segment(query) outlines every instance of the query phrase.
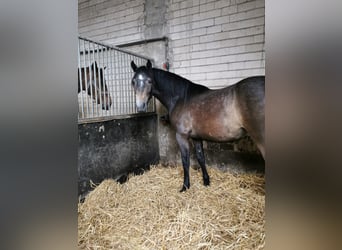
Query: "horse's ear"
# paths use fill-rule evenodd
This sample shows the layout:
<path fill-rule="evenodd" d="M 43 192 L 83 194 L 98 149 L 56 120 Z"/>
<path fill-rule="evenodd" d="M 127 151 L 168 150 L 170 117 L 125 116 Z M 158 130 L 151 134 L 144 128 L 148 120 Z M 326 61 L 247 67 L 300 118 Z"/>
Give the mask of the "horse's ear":
<path fill-rule="evenodd" d="M 149 60 L 148 60 L 146 65 L 147 67 L 147 69 L 151 69 L 152 67 L 151 61 Z"/>
<path fill-rule="evenodd" d="M 137 67 L 135 63 L 133 62 L 135 61 L 131 61 L 131 66 L 134 72 L 137 70 Z"/>

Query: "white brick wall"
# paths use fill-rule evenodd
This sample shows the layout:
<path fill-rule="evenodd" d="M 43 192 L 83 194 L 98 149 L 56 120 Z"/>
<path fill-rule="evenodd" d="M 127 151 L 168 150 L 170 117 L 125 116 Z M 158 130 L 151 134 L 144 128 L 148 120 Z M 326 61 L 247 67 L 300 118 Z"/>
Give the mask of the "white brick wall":
<path fill-rule="evenodd" d="M 166 35 L 169 39 L 169 45 L 170 71 L 174 72 L 196 82 L 215 88 L 224 86 L 234 83 L 242 78 L 258 74 L 265 74 L 264 30 L 265 14 L 265 0 L 164 0 L 167 7 L 166 20 Z M 144 33 L 144 20 L 146 12 L 146 0 L 79 0 L 79 31 L 80 35 L 111 44 L 115 45 L 137 41 L 147 38 Z"/>
<path fill-rule="evenodd" d="M 85 0 L 83 1 L 79 0 L 78 8 L 78 21 L 79 33 L 80 35 L 100 41 L 115 45 L 137 41 L 143 39 L 143 35 L 141 29 L 144 17 L 144 0 L 113 0 L 109 1 L 103 0 Z"/>
<path fill-rule="evenodd" d="M 212 88 L 216 88 L 228 85 L 234 83 L 238 80 L 252 75 L 265 74 L 264 33 L 264 26 L 265 0 L 259 0 L 250 1 L 242 0 L 191 0 L 181 1 L 170 0 L 170 6 L 168 10 L 168 23 L 170 43 L 170 48 L 169 55 L 171 59 L 171 71 L 186 77 L 198 83 L 204 84 Z"/>

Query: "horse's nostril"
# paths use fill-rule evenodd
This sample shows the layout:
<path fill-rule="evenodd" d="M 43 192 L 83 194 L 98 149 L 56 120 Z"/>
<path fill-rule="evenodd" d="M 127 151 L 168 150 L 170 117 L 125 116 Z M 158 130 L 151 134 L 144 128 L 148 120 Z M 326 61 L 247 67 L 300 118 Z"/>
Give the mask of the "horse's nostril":
<path fill-rule="evenodd" d="M 137 111 L 140 112 L 146 112 L 146 108 L 147 106 L 145 102 L 143 101 L 141 101 L 137 100 L 136 105 Z"/>
<path fill-rule="evenodd" d="M 146 104 L 145 103 L 141 104 L 143 105 L 137 106 L 137 111 L 140 112 L 146 112 Z"/>

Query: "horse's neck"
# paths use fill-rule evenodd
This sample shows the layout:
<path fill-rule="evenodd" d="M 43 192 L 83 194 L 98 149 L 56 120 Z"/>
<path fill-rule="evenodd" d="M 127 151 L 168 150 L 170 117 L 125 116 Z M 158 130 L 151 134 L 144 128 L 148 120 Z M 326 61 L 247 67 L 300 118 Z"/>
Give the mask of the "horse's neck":
<path fill-rule="evenodd" d="M 157 69 L 153 69 L 154 79 L 155 79 L 155 83 L 152 94 L 168 109 L 169 113 L 171 113 L 176 104 L 180 100 L 186 100 L 187 96 L 187 91 L 189 83 L 185 79 L 184 83 L 180 83 L 176 80 L 172 78 L 175 77 L 169 72 Z"/>

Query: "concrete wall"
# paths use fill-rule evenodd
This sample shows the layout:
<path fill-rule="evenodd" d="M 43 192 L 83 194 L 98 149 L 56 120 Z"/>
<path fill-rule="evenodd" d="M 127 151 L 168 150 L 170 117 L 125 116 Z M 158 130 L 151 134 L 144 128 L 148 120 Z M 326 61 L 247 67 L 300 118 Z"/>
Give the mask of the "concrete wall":
<path fill-rule="evenodd" d="M 245 77 L 261 74 L 265 75 L 265 53 L 264 48 L 265 38 L 264 34 L 265 24 L 265 0 L 169 0 L 114 0 L 110 1 L 100 0 L 79 0 L 79 31 L 80 35 L 114 45 L 151 57 L 155 59 L 155 67 L 162 68 L 163 62 L 169 62 L 170 71 L 211 88 L 218 88 L 232 84 Z M 256 148 L 248 138 L 237 143 L 229 144 L 205 143 L 208 163 L 214 165 L 227 164 L 232 158 L 216 157 L 219 152 L 221 155 L 228 154 L 231 150 L 256 152 Z M 160 156 L 163 161 L 180 163 L 180 157 L 173 130 L 159 121 L 159 134 Z M 166 112 L 162 106 L 158 104 L 157 109 L 158 115 Z"/>
<path fill-rule="evenodd" d="M 125 176 L 128 172 L 148 168 L 150 164 L 156 164 L 159 160 L 159 152 L 157 128 L 157 116 L 153 113 L 140 116 L 134 116 L 130 118 L 109 120 L 101 122 L 78 124 L 79 138 L 78 173 L 79 173 L 79 196 L 90 189 L 90 180 L 95 183 L 99 183 L 104 179 L 109 178 L 118 179 L 123 176 Z"/>

